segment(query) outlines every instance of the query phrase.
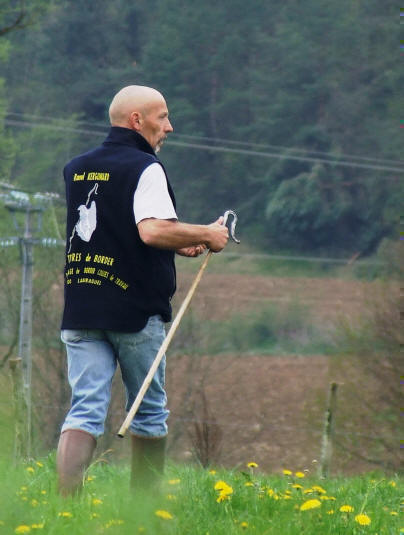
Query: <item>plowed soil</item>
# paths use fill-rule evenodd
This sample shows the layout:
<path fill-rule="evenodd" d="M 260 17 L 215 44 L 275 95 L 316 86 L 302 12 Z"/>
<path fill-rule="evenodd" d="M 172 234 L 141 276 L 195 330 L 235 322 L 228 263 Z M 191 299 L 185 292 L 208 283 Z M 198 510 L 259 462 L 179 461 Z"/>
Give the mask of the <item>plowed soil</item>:
<path fill-rule="evenodd" d="M 250 461 L 258 462 L 262 471 L 278 471 L 285 467 L 295 470 L 314 470 L 320 457 L 323 426 L 330 380 L 334 380 L 330 358 L 322 355 L 301 356 L 235 355 L 200 356 L 196 354 L 174 355 L 169 349 L 167 359 L 167 379 L 168 407 L 171 412 L 169 420 L 169 453 L 172 458 L 183 461 L 194 459 L 196 450 L 207 448 L 210 464 L 222 464 L 228 467 L 243 466 Z M 211 273 L 206 272 L 190 305 L 197 321 L 214 320 L 219 322 L 237 312 L 245 314 L 268 304 L 300 303 L 306 306 L 313 320 L 320 324 L 332 324 L 343 318 L 349 322 L 358 320 L 372 293 L 373 284 L 350 280 L 318 278 L 290 278 Z M 124 396 L 119 375 L 114 379 L 113 397 L 105 435 L 99 442 L 98 453 L 111 448 L 116 459 L 129 459 L 129 439 L 117 440 L 115 434 L 124 418 Z M 55 447 L 60 424 L 69 402 L 65 374 L 55 371 L 55 380 L 63 381 L 64 386 L 56 386 L 54 391 L 66 391 L 61 397 L 66 401 L 58 404 L 54 411 L 45 410 L 41 416 L 46 422 L 49 440 L 48 447 Z M 178 279 L 178 289 L 173 305 L 178 310 L 196 274 L 180 273 Z M 339 458 L 334 460 L 334 467 L 353 472 L 375 467 L 355 458 Z M 54 401 L 43 394 L 40 405 L 49 407 Z M 358 389 L 369 387 L 363 381 L 358 372 Z M 46 369 L 46 361 L 42 367 L 38 361 L 39 368 Z"/>
<path fill-rule="evenodd" d="M 167 386 L 170 414 L 169 425 L 170 429 L 169 452 L 174 459 L 185 461 L 195 458 L 195 450 L 204 446 L 195 439 L 197 431 L 203 436 L 209 451 L 210 462 L 229 466 L 244 466 L 246 462 L 254 460 L 267 472 L 279 471 L 284 467 L 314 470 L 320 457 L 324 417 L 331 375 L 329 358 L 321 355 L 297 356 L 221 355 L 217 356 L 173 355 L 168 350 L 167 369 Z M 366 303 L 372 284 L 357 281 L 333 279 L 287 278 L 205 273 L 192 301 L 191 307 L 199 321 L 206 319 L 221 321 L 240 311 L 244 313 L 270 303 L 277 304 L 298 302 L 307 306 L 315 321 L 329 324 L 344 318 L 350 321 L 358 317 Z M 178 309 L 194 279 L 195 274 L 180 273 L 174 309 Z M 342 466 L 345 471 L 369 469 L 369 465 L 353 460 L 340 459 L 334 466 Z M 122 401 L 117 406 L 115 398 L 112 413 L 121 414 Z M 116 429 L 120 421 L 113 416 L 110 428 Z"/>
<path fill-rule="evenodd" d="M 214 274 L 206 273 L 203 277 L 199 286 L 193 298 L 192 306 L 203 317 L 214 319 L 219 319 L 230 315 L 239 309 L 245 311 L 270 303 L 284 303 L 297 302 L 309 306 L 313 315 L 326 321 L 334 320 L 340 316 L 351 318 L 358 315 L 366 302 L 372 287 L 371 283 L 351 280 L 319 278 L 288 278 L 261 276 L 251 276 L 231 274 Z M 180 273 L 178 280 L 178 289 L 174 303 L 181 303 L 192 283 L 194 275 L 187 273 Z"/>

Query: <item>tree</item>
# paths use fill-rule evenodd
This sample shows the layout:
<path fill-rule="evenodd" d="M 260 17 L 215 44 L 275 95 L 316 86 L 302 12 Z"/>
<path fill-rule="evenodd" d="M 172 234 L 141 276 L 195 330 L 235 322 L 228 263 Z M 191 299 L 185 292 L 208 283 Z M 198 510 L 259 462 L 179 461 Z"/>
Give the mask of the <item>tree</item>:
<path fill-rule="evenodd" d="M 45 12 L 49 8 L 43 0 L 35 0 L 31 1 L 27 4 L 25 0 L 0 0 L 0 37 L 14 31 L 23 29 L 35 23 L 37 17 Z"/>
<path fill-rule="evenodd" d="M 305 3 L 255 0 L 247 4 L 240 0 L 224 3 L 173 0 L 130 3 L 120 0 L 113 3 L 102 0 L 97 2 L 58 0 L 39 26 L 13 33 L 7 79 L 12 109 L 19 114 L 26 111 L 36 116 L 32 121 L 46 123 L 41 133 L 20 132 L 18 144 L 26 155 L 12 171 L 12 179 L 52 184 L 64 158 L 93 146 L 101 139 L 69 131 L 64 135 L 44 134 L 49 117 L 66 118 L 79 128 L 94 129 L 93 122 L 106 122 L 107 105 L 114 93 L 124 85 L 136 83 L 155 86 L 166 95 L 175 131 L 161 154 L 178 196 L 179 217 L 187 220 L 208 222 L 229 207 L 236 208 L 253 244 L 274 248 L 343 252 L 371 252 L 382 238 L 392 234 L 398 220 L 399 174 L 351 166 L 350 162 L 373 164 L 368 158 L 392 159 L 400 169 L 400 145 L 395 131 L 397 114 L 403 99 L 398 97 L 401 78 L 392 49 L 398 37 L 391 0 L 381 8 L 376 0 L 365 2 L 309 0 Z M 313 197 L 300 205 L 296 196 L 304 193 Z M 278 210 L 281 204 L 287 207 L 283 214 Z M 330 160 L 345 164 L 331 165 Z M 233 151 L 217 151 L 226 147 Z"/>

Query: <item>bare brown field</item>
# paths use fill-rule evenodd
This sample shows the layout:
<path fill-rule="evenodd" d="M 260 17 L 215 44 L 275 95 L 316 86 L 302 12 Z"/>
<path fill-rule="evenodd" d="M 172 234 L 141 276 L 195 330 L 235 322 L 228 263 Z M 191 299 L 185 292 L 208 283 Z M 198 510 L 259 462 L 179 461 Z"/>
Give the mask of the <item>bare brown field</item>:
<path fill-rule="evenodd" d="M 218 319 L 226 317 L 239 310 L 247 311 L 269 303 L 291 303 L 298 302 L 309 307 L 315 317 L 328 321 L 335 321 L 340 315 L 350 318 L 358 315 L 365 304 L 371 292 L 372 283 L 352 280 L 325 278 L 309 278 L 297 277 L 289 278 L 262 276 L 251 276 L 232 274 L 222 274 L 206 273 L 203 277 L 192 302 L 192 307 L 198 311 L 202 318 Z M 182 302 L 192 282 L 194 275 L 189 273 L 180 273 L 178 277 L 178 288 L 175 300 L 176 304 Z"/>
<path fill-rule="evenodd" d="M 172 355 L 168 350 L 167 369 L 167 386 L 170 414 L 169 454 L 174 460 L 189 461 L 194 458 L 192 439 L 196 426 L 202 422 L 215 423 L 221 434 L 220 449 L 211 459 L 213 464 L 222 464 L 228 467 L 243 466 L 249 461 L 256 461 L 264 471 L 275 472 L 285 468 L 314 470 L 319 459 L 325 407 L 330 380 L 344 381 L 344 373 L 336 373 L 331 358 L 322 355 L 300 356 L 220 355 L 216 356 Z M 373 283 L 339 279 L 292 278 L 206 273 L 195 295 L 191 307 L 199 321 L 226 319 L 236 312 L 246 313 L 266 304 L 298 303 L 306 305 L 315 320 L 329 324 L 344 318 L 350 322 L 360 317 L 372 292 Z M 42 427 L 41 437 L 46 449 L 55 448 L 60 424 L 68 405 L 68 390 L 66 386 L 65 365 L 62 354 L 55 355 L 55 365 L 50 366 L 49 355 L 38 353 L 34 356 L 36 364 L 36 416 Z M 124 417 L 123 391 L 118 375 L 114 381 L 113 396 L 105 435 L 99 442 L 98 455 L 112 448 L 111 456 L 116 459 L 128 459 L 129 439 L 119 440 L 114 436 Z M 334 456 L 333 467 L 334 471 L 358 472 L 375 468 L 367 461 L 340 451 Z M 174 309 L 178 308 L 192 282 L 194 274 L 180 272 Z M 351 367 L 348 374 L 358 390 L 369 388 L 370 383 L 359 368 Z M 202 391 L 207 401 L 208 415 L 204 413 L 201 398 Z M 340 385 L 340 401 L 344 405 L 344 385 Z M 61 295 L 60 289 L 52 288 L 56 297 Z"/>

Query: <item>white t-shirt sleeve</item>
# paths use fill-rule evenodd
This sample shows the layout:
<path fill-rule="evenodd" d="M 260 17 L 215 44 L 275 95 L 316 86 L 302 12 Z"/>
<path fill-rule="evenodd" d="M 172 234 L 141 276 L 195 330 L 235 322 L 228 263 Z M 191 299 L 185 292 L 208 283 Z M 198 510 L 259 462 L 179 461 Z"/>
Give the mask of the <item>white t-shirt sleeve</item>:
<path fill-rule="evenodd" d="M 157 163 L 151 163 L 143 172 L 140 177 L 134 196 L 133 203 L 133 207 L 136 224 L 143 220 L 148 218 L 165 219 L 178 219 L 174 206 L 168 191 L 167 181 L 162 166 Z"/>

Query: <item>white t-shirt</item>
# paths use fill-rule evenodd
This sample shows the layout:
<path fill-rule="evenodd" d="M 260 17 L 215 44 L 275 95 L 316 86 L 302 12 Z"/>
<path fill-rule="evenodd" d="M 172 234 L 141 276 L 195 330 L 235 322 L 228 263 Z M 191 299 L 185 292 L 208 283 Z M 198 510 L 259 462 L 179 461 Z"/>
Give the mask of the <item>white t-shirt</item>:
<path fill-rule="evenodd" d="M 143 172 L 140 177 L 136 190 L 134 194 L 133 207 L 136 224 L 143 220 L 148 218 L 165 219 L 178 219 L 173 203 L 169 194 L 165 174 L 161 165 L 157 163 L 151 163 Z"/>

